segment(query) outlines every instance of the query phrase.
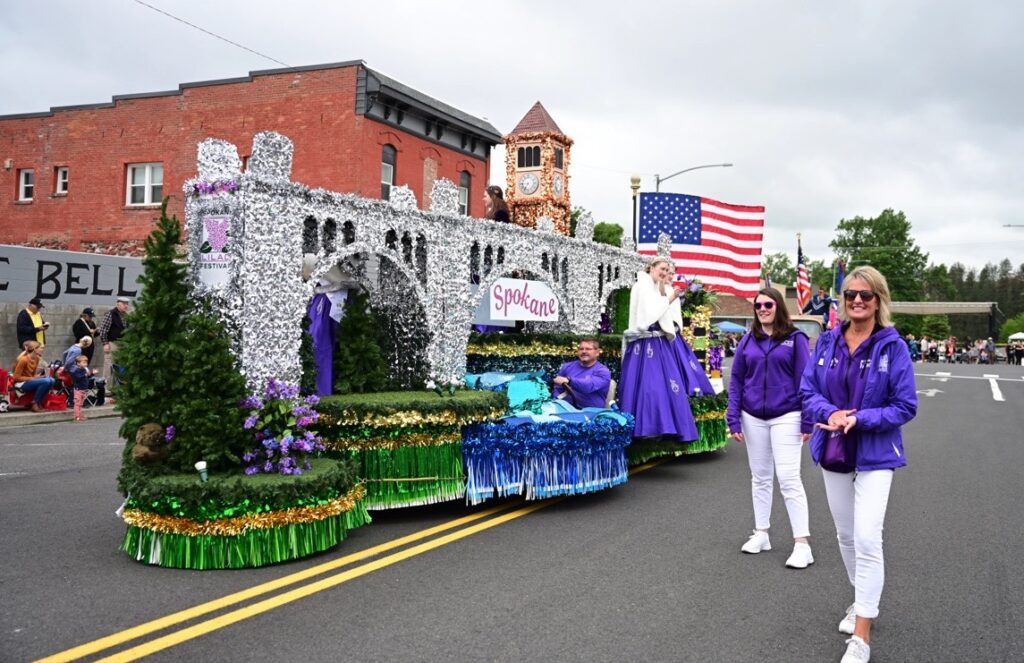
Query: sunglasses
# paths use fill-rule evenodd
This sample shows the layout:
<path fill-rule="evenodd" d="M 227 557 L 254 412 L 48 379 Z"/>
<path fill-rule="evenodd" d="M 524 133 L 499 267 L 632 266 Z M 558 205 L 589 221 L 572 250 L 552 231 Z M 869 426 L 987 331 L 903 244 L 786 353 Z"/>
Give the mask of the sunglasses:
<path fill-rule="evenodd" d="M 762 309 L 766 310 L 770 310 L 774 308 L 775 304 L 773 301 L 765 301 L 763 302 L 755 302 L 754 305 L 755 310 L 760 310 Z"/>
<path fill-rule="evenodd" d="M 874 292 L 867 290 L 845 290 L 843 293 L 844 299 L 848 302 L 852 302 L 857 298 L 858 294 L 864 303 L 872 301 L 876 296 Z"/>

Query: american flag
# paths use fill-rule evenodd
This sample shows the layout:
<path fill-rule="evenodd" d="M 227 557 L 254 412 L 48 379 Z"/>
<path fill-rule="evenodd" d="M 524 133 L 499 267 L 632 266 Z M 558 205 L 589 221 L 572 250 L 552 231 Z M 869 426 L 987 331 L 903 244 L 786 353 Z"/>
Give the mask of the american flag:
<path fill-rule="evenodd" d="M 796 288 L 797 301 L 800 311 L 803 311 L 810 299 L 811 295 L 811 288 L 804 257 L 799 239 L 798 240 L 797 270 L 798 269 Z"/>
<path fill-rule="evenodd" d="M 641 254 L 656 254 L 658 235 L 663 231 L 673 238 L 672 255 L 678 274 L 700 279 L 709 290 L 745 297 L 755 297 L 760 284 L 764 213 L 764 207 L 729 204 L 697 196 L 669 193 L 641 193 L 638 250 Z"/>

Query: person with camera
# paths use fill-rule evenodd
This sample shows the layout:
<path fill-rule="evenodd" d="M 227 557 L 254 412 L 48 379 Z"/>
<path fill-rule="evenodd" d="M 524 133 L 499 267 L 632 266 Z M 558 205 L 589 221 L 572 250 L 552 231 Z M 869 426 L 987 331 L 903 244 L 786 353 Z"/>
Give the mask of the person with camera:
<path fill-rule="evenodd" d="M 45 346 L 45 333 L 50 324 L 42 320 L 41 310 L 44 306 L 39 298 L 32 298 L 26 308 L 19 312 L 16 320 L 18 349 L 23 350 L 25 341 L 32 340 Z"/>

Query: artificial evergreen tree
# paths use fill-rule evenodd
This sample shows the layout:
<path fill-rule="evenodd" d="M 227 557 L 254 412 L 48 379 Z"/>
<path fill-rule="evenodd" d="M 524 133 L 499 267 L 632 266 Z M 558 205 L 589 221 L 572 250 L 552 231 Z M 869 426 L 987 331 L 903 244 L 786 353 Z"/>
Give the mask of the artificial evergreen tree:
<path fill-rule="evenodd" d="M 177 260 L 182 229 L 176 217 L 167 218 L 165 199 L 157 226 L 145 242 L 144 274 L 138 280 L 143 289 L 128 320 L 128 327 L 119 344 L 116 360 L 125 370 L 126 379 L 119 390 L 117 404 L 124 417 L 120 432 L 126 443 L 124 461 L 130 464 L 136 431 L 144 424 L 152 422 L 174 429 L 166 468 L 192 472 L 195 461 L 205 460 L 210 470 L 240 463 L 240 456 L 252 440 L 242 426 L 245 414 L 238 402 L 246 396 L 245 384 L 229 346 L 223 325 L 213 313 L 209 302 L 192 303 L 186 264 Z"/>
<path fill-rule="evenodd" d="M 382 390 L 387 383 L 388 375 L 387 366 L 377 340 L 377 326 L 375 317 L 370 310 L 367 293 L 360 291 L 350 291 L 338 332 L 338 344 L 334 357 L 334 366 L 335 392 L 340 394 L 373 392 Z"/>

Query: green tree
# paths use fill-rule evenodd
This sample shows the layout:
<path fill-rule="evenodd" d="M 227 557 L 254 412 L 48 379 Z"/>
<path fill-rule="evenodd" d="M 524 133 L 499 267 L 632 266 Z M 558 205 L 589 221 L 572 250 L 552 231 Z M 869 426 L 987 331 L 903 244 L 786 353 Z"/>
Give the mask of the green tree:
<path fill-rule="evenodd" d="M 124 418 L 119 432 L 126 442 L 125 459 L 129 463 L 136 432 L 141 425 L 151 422 L 176 428 L 168 465 L 180 470 L 190 470 L 196 461 L 205 459 L 211 469 L 239 462 L 237 453 L 244 445 L 243 418 L 236 402 L 245 396 L 245 385 L 229 347 L 223 325 L 214 317 L 207 301 L 194 310 L 185 263 L 177 261 L 181 230 L 177 217 L 167 218 L 165 198 L 157 226 L 145 241 L 144 273 L 139 279 L 142 289 L 134 310 L 128 317 L 128 326 L 114 359 L 125 369 L 126 378 L 118 391 L 117 404 Z"/>
<path fill-rule="evenodd" d="M 950 334 L 950 326 L 948 317 L 945 315 L 927 315 L 922 317 L 922 321 L 920 331 L 921 335 L 926 336 L 931 339 L 942 339 L 947 338 Z"/>
<path fill-rule="evenodd" d="M 830 242 L 830 247 L 840 256 L 846 259 L 847 274 L 858 266 L 868 264 L 879 270 L 886 278 L 894 301 L 918 301 L 922 293 L 922 275 L 927 264 L 928 254 L 921 251 L 911 236 L 912 227 L 903 212 L 886 209 L 878 216 L 873 218 L 857 217 L 841 220 L 837 226 L 835 239 Z"/>
<path fill-rule="evenodd" d="M 597 243 L 602 243 L 616 247 L 620 247 L 624 229 L 620 225 L 613 223 L 602 222 L 596 224 L 594 228 L 593 241 Z"/>
<path fill-rule="evenodd" d="M 377 339 L 378 327 L 375 316 L 371 312 L 368 295 L 363 291 L 351 290 L 346 303 L 345 314 L 341 321 L 338 331 L 338 344 L 334 357 L 334 391 L 339 394 L 376 392 L 383 389 L 388 379 L 387 365 Z"/>
<path fill-rule="evenodd" d="M 999 334 L 1000 340 L 1005 343 L 1010 335 L 1020 332 L 1024 332 L 1024 312 L 1009 319 L 1001 326 Z"/>
<path fill-rule="evenodd" d="M 796 280 L 796 269 L 789 255 L 782 252 L 776 252 L 763 257 L 761 270 L 763 275 L 769 276 L 773 285 L 788 286 L 794 284 Z"/>
<path fill-rule="evenodd" d="M 833 267 L 831 263 L 827 264 L 822 260 L 810 260 L 805 263 L 808 271 L 808 277 L 811 283 L 812 295 L 817 293 L 818 287 L 824 287 L 826 291 L 830 291 L 832 287 L 833 275 Z"/>

